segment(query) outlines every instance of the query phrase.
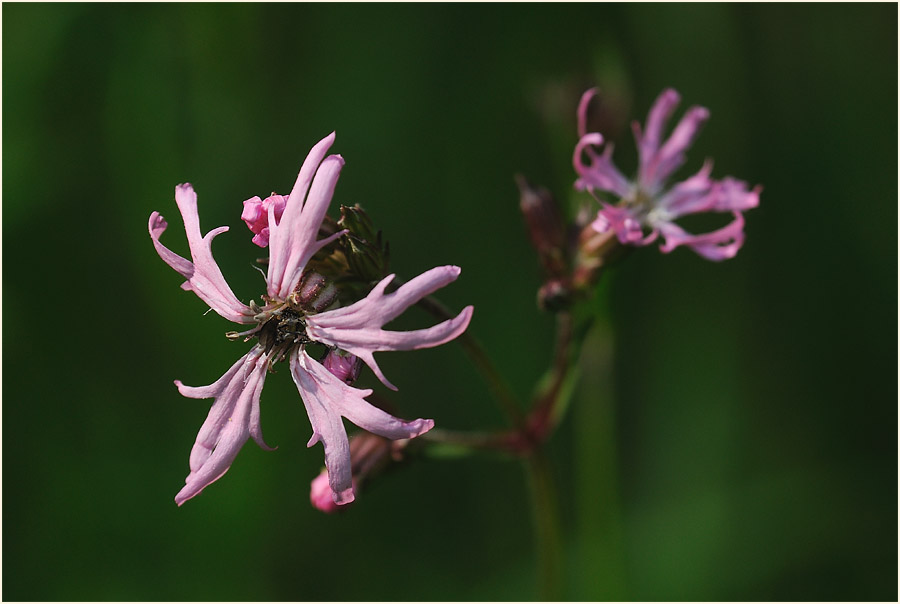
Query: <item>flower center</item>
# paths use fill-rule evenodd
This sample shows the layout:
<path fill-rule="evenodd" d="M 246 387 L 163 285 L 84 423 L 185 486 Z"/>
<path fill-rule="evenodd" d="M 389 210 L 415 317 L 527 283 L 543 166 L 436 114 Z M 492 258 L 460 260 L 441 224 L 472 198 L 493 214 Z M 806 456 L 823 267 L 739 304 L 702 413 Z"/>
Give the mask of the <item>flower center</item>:
<path fill-rule="evenodd" d="M 637 216 L 642 216 L 646 214 L 651 206 L 652 196 L 647 193 L 638 187 L 635 187 L 630 195 L 622 200 L 622 205 L 632 211 Z"/>
<path fill-rule="evenodd" d="M 284 307 L 271 315 L 262 325 L 258 333 L 260 344 L 268 354 L 274 350 L 273 359 L 284 357 L 294 345 L 303 345 L 311 341 L 306 332 L 306 325 L 303 314 L 288 307 Z"/>

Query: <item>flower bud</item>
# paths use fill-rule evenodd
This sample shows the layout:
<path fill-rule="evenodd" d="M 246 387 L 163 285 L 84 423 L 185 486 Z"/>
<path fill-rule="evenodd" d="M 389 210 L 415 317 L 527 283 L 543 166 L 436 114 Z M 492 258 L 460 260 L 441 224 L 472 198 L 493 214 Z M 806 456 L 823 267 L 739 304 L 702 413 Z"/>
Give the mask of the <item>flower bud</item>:
<path fill-rule="evenodd" d="M 262 201 L 257 195 L 243 202 L 244 208 L 240 217 L 254 234 L 253 243 L 264 248 L 268 246 L 269 240 L 269 232 L 268 211 L 270 207 L 274 207 L 275 219 L 280 220 L 286 206 L 287 196 L 279 195 L 274 193 Z"/>
<path fill-rule="evenodd" d="M 330 306 L 334 301 L 337 295 L 337 289 L 333 283 L 329 282 L 319 272 L 307 271 L 302 276 L 294 291 L 289 298 L 289 302 L 294 306 L 309 312 L 321 312 Z"/>
<path fill-rule="evenodd" d="M 566 229 L 559 205 L 551 194 L 545 189 L 534 189 L 522 175 L 516 175 L 516 182 L 520 192 L 520 208 L 525 219 L 531 241 L 537 251 L 546 276 L 550 278 L 562 278 L 566 271 Z"/>
<path fill-rule="evenodd" d="M 538 305 L 543 310 L 553 312 L 558 312 L 567 308 L 573 299 L 569 287 L 561 280 L 549 280 L 542 285 L 538 292 Z"/>
<path fill-rule="evenodd" d="M 350 353 L 338 350 L 329 350 L 322 364 L 330 372 L 348 385 L 352 385 L 358 378 L 360 374 L 362 366 L 362 360 Z"/>
<path fill-rule="evenodd" d="M 340 506 L 334 502 L 332 492 L 329 484 L 327 471 L 323 469 L 321 473 L 311 482 L 310 497 L 310 501 L 313 506 L 322 512 L 330 514 L 339 510 Z"/>

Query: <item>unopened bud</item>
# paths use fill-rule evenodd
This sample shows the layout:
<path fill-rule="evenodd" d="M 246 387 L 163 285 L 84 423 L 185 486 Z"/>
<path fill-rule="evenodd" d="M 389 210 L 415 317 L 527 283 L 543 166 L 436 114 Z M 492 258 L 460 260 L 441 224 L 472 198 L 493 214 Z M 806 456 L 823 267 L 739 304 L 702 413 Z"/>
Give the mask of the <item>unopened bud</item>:
<path fill-rule="evenodd" d="M 547 189 L 534 189 L 522 175 L 516 175 L 516 182 L 520 192 L 520 208 L 525 219 L 531 241 L 537 251 L 546 275 L 551 278 L 561 278 L 566 272 L 566 228 L 559 205 Z"/>
<path fill-rule="evenodd" d="M 306 271 L 301 278 L 296 288 L 289 298 L 289 302 L 294 306 L 306 311 L 321 312 L 330 306 L 334 301 L 338 292 L 334 284 L 326 280 L 324 276 L 316 272 Z"/>
<path fill-rule="evenodd" d="M 330 514 L 336 512 L 341 508 L 338 504 L 334 502 L 332 491 L 329 485 L 328 475 L 327 470 L 323 469 L 319 475 L 311 482 L 310 497 L 310 501 L 313 506 L 322 512 Z"/>
<path fill-rule="evenodd" d="M 269 238 L 269 225 L 268 212 L 270 208 L 274 208 L 275 221 L 280 220 L 285 208 L 288 197 L 274 193 L 263 201 L 257 196 L 244 201 L 241 218 L 254 234 L 253 243 L 263 248 L 268 246 Z"/>
<path fill-rule="evenodd" d="M 543 284 L 538 292 L 538 304 L 541 309 L 552 312 L 558 312 L 567 308 L 571 304 L 572 298 L 571 292 L 568 286 L 562 280 L 550 280 Z"/>
<path fill-rule="evenodd" d="M 329 350 L 322 363 L 325 368 L 330 372 L 348 385 L 352 385 L 360 375 L 363 361 L 353 354 L 338 350 Z"/>

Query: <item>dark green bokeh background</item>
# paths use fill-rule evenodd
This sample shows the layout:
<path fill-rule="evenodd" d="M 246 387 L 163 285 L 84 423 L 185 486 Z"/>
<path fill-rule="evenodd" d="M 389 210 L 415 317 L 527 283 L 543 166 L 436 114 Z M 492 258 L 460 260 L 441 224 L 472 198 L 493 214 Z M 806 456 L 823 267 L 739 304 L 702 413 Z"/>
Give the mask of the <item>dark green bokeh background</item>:
<path fill-rule="evenodd" d="M 187 472 L 187 455 L 208 404 L 179 397 L 171 380 L 200 385 L 215 381 L 246 348 L 221 337 L 231 326 L 177 287 L 181 279 L 155 255 L 145 228 L 150 211 L 159 210 L 174 224 L 164 242 L 186 253 L 173 198 L 173 185 L 190 179 L 198 191 L 203 228 L 231 225 L 214 250 L 237 296 L 248 301 L 262 290 L 250 260 L 259 254 L 238 218 L 243 198 L 289 189 L 307 149 L 333 129 L 346 164 L 335 200 L 363 203 L 391 241 L 394 270 L 408 278 L 437 264 L 460 264 L 463 276 L 441 294 L 450 306 L 476 305 L 471 329 L 495 355 L 518 393 L 525 396 L 548 361 L 551 321 L 533 305 L 540 276 L 518 213 L 513 174 L 519 171 L 571 201 L 574 108 L 581 90 L 599 84 L 612 110 L 606 120 L 620 166 L 635 166 L 627 120 L 642 116 L 667 85 L 713 112 L 684 173 L 715 157 L 715 176 L 730 174 L 765 186 L 761 207 L 747 214 L 747 244 L 735 260 L 715 265 L 687 251 L 640 250 L 611 272 L 597 299 L 613 326 L 594 335 L 584 359 L 584 379 L 551 449 L 560 490 L 566 565 L 566 599 L 897 599 L 897 227 L 897 5 L 52 5 L 4 4 L 3 21 L 3 600 L 469 600 L 534 598 L 536 572 L 527 484 L 518 464 L 483 458 L 428 461 L 383 478 L 343 515 L 323 516 L 308 505 L 308 484 L 322 464 L 321 448 L 305 449 L 310 427 L 287 371 L 269 377 L 263 397 L 263 427 L 274 454 L 248 443 L 226 477 L 179 510 L 171 500 Z M 458 345 L 428 351 L 382 355 L 380 363 L 400 389 L 393 400 L 407 417 L 432 417 L 447 429 L 501 426 L 503 421 Z M 409 329 L 431 320 L 415 310 L 398 323 Z M 612 372 L 602 371 L 602 358 L 612 351 Z"/>

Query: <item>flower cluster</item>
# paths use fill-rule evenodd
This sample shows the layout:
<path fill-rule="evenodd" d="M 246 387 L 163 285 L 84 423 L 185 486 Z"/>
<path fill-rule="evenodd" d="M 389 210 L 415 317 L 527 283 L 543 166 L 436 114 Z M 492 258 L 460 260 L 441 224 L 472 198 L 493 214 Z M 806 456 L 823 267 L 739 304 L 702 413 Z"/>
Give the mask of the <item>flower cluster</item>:
<path fill-rule="evenodd" d="M 592 224 L 597 232 L 604 233 L 612 230 L 622 244 L 643 246 L 662 236 L 661 252 L 669 252 L 683 244 L 709 260 L 721 260 L 733 257 L 744 243 L 742 212 L 758 206 L 761 187 L 749 189 L 747 183 L 728 177 L 721 180 L 711 180 L 712 163 L 708 160 L 695 175 L 673 185 L 667 185 L 668 178 L 685 162 L 685 153 L 709 115 L 708 109 L 696 106 L 690 108 L 667 139 L 663 141 L 663 131 L 669 118 L 680 100 L 676 90 L 666 89 L 658 98 L 651 109 L 643 130 L 636 121 L 633 126 L 639 157 L 638 174 L 634 180 L 627 179 L 612 162 L 613 145 L 608 143 L 602 153 L 597 150 L 605 143 L 601 133 L 587 133 L 587 113 L 589 105 L 598 90 L 592 89 L 583 94 L 577 112 L 579 140 L 574 150 L 573 163 L 578 176 L 575 185 L 577 189 L 611 194 L 618 200 L 614 203 L 601 201 L 602 206 Z M 696 235 L 687 232 L 675 222 L 679 217 L 704 212 L 731 213 L 733 220 L 724 227 L 708 233 Z"/>
<path fill-rule="evenodd" d="M 226 473 L 243 444 L 251 437 L 264 449 L 271 450 L 263 439 L 260 422 L 260 397 L 267 372 L 278 362 L 286 359 L 314 430 L 308 446 L 323 443 L 331 497 L 337 505 L 353 501 L 350 448 L 342 417 L 367 431 L 389 439 L 411 439 L 428 431 L 435 425 L 429 418 L 403 422 L 364 400 L 373 391 L 349 386 L 359 369 L 357 359 L 368 365 L 383 384 L 395 390 L 374 360 L 374 352 L 428 348 L 448 342 L 465 331 L 474 312 L 470 305 L 454 318 L 425 329 L 408 332 L 384 331 L 383 326 L 422 298 L 455 280 L 461 272 L 457 266 L 436 267 L 389 292 L 394 275 L 383 278 L 366 296 L 348 305 L 335 308 L 335 291 L 317 274 L 305 269 L 316 252 L 347 233 L 343 230 L 322 239 L 317 238 L 344 162 L 340 155 L 326 155 L 335 138 L 334 132 L 313 147 L 302 166 L 290 196 L 273 195 L 262 201 L 258 197 L 245 201 L 242 218 L 254 234 L 253 243 L 270 249 L 262 304 L 243 304 L 233 293 L 212 256 L 211 245 L 213 238 L 229 229 L 223 226 L 201 235 L 196 194 L 189 183 L 176 186 L 175 199 L 184 223 L 192 260 L 177 255 L 158 241 L 168 224 L 156 211 L 149 218 L 149 232 L 159 256 L 186 279 L 181 288 L 193 292 L 219 315 L 233 322 L 252 326 L 248 331 L 228 334 L 232 338 L 257 339 L 257 343 L 218 380 L 209 386 L 193 387 L 174 382 L 185 398 L 215 398 L 190 454 L 190 473 L 175 500 L 179 506 Z M 321 362 L 309 353 L 310 344 L 321 344 L 327 352 Z"/>

